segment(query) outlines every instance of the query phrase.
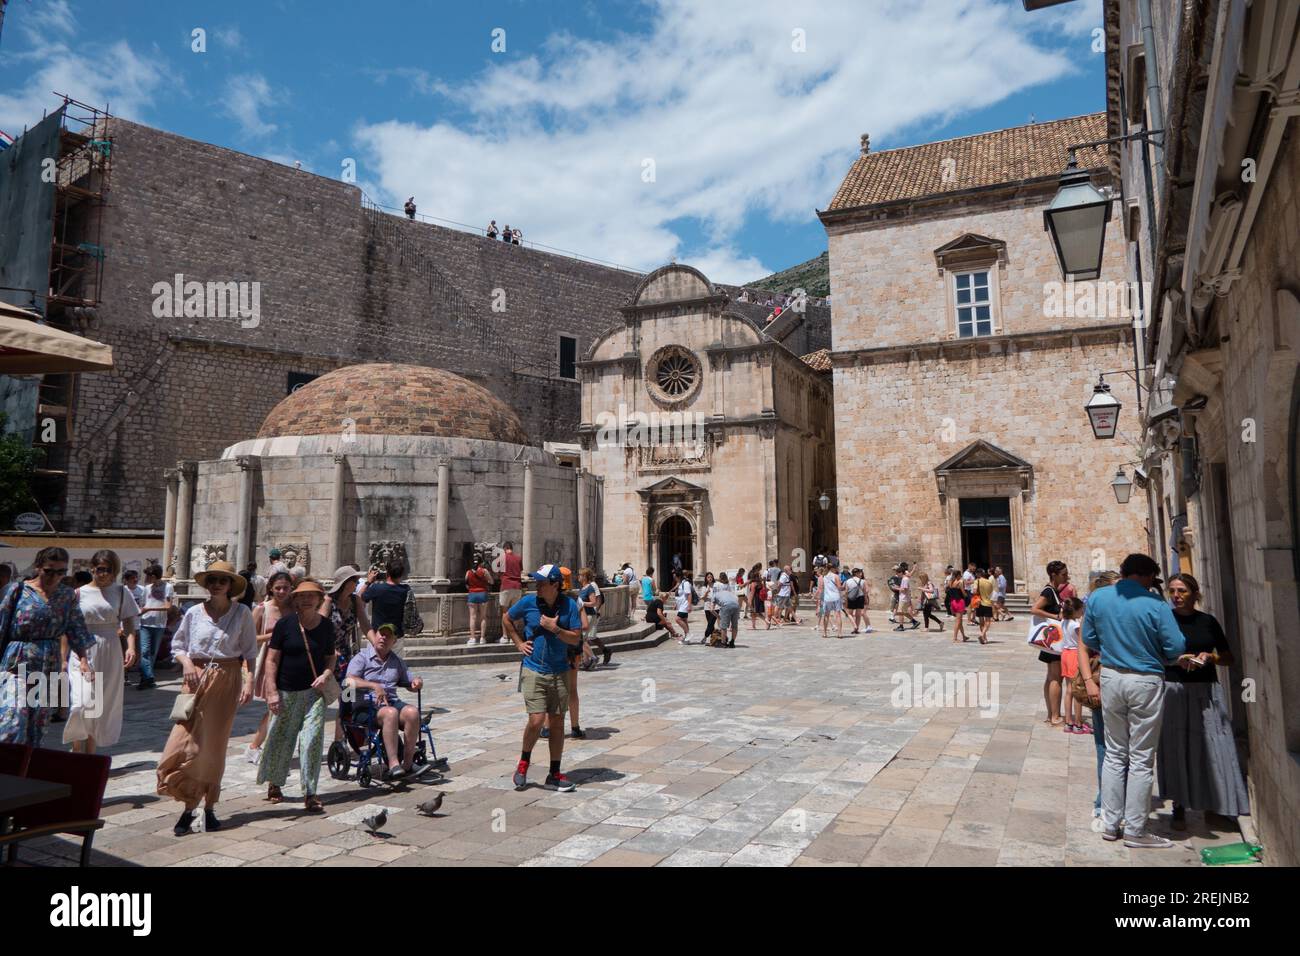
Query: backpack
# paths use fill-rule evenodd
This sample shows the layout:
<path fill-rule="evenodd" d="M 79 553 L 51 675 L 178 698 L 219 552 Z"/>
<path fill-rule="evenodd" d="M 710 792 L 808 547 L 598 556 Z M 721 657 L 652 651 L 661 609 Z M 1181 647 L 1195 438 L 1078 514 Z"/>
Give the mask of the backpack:
<path fill-rule="evenodd" d="M 690 585 L 689 591 L 690 605 L 693 607 L 697 605 L 699 601 L 698 595 L 693 585 Z"/>

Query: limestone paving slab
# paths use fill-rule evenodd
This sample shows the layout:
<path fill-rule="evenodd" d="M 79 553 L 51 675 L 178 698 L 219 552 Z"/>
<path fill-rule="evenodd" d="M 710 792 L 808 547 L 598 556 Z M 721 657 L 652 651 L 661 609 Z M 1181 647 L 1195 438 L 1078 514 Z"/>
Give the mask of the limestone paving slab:
<path fill-rule="evenodd" d="M 514 682 L 498 680 L 499 663 L 421 669 L 436 742 L 452 766 L 444 780 L 391 789 L 321 776 L 326 817 L 303 814 L 296 761 L 287 782 L 285 804 L 270 806 L 244 753 L 265 707 L 259 701 L 237 712 L 218 811 L 224 829 L 175 838 L 170 829 L 181 807 L 157 796 L 154 770 L 171 725 L 167 716 L 179 687 L 177 672 L 164 672 L 155 691 L 127 694 L 123 737 L 109 752 L 114 762 L 95 861 L 147 866 L 454 865 L 581 866 L 993 865 L 1196 866 L 1200 847 L 1240 839 L 1236 831 L 1197 825 L 1167 851 L 1132 851 L 1103 841 L 1091 827 L 1096 754 L 1091 737 L 1064 734 L 1043 722 L 1042 666 L 1022 641 L 1023 624 L 994 625 L 994 643 L 953 646 L 947 636 L 886 632 L 826 642 L 807 627 L 741 632 L 740 647 L 730 650 L 668 644 L 615 656 L 616 665 L 581 677 L 587 741 L 566 741 L 564 768 L 579 787 L 569 795 L 543 789 L 549 745 L 538 740 L 526 790 L 516 792 L 512 780 L 524 713 Z M 945 707 L 895 690 L 919 673 L 964 674 L 981 671 L 997 676 L 997 699 Z M 78 846 L 66 838 L 52 838 L 23 851 L 35 862 L 75 864 Z M 414 808 L 436 790 L 446 794 L 439 817 L 421 816 Z M 381 837 L 368 833 L 360 821 L 383 807 L 389 815 Z M 1168 835 L 1168 807 L 1160 807 L 1150 830 Z"/>

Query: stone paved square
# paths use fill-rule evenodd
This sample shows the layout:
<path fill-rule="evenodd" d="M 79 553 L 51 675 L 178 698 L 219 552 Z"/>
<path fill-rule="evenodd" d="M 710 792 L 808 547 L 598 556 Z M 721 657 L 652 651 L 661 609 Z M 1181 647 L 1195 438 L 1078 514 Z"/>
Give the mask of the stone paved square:
<path fill-rule="evenodd" d="M 117 748 L 103 812 L 108 822 L 94 843 L 96 864 L 167 866 L 505 865 L 510 866 L 1032 866 L 1199 865 L 1199 848 L 1240 840 L 1238 832 L 1207 828 L 1200 814 L 1190 814 L 1187 833 L 1169 832 L 1165 807 L 1151 827 L 1175 839 L 1174 849 L 1140 852 L 1104 842 L 1089 826 L 1096 786 L 1093 739 L 1063 733 L 1044 724 L 1041 664 L 1025 645 L 1019 620 L 995 626 L 992 644 L 952 644 L 947 633 L 888 632 L 824 640 L 809 627 L 741 631 L 735 651 L 665 643 L 653 649 L 617 654 L 609 667 L 579 676 L 588 740 L 566 745 L 565 767 L 579 786 L 571 795 L 541 789 L 547 752 L 539 741 L 528 789 L 516 793 L 510 783 L 523 725 L 522 701 L 499 665 L 424 668 L 436 742 L 452 764 L 440 817 L 423 817 L 413 810 L 432 790 L 422 784 L 394 791 L 321 776 L 324 818 L 301 813 L 296 768 L 288 778 L 285 804 L 268 805 L 243 752 L 261 714 L 259 703 L 238 712 L 219 808 L 223 830 L 175 839 L 170 829 L 180 807 L 154 795 L 155 773 L 177 680 L 164 681 L 154 693 L 127 692 L 126 731 Z M 968 708 L 893 706 L 894 679 L 915 678 L 917 664 L 926 672 L 985 671 L 999 678 L 996 715 L 986 700 Z M 72 866 L 77 850 L 71 841 L 53 838 L 25 846 L 23 857 L 33 862 Z M 359 821 L 382 806 L 390 816 L 380 835 L 369 834 Z"/>

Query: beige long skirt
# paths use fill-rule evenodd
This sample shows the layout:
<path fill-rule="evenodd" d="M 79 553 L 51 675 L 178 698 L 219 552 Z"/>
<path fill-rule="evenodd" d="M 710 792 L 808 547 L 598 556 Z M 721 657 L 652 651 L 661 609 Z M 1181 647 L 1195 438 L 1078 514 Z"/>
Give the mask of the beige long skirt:
<path fill-rule="evenodd" d="M 197 691 L 192 720 L 174 724 L 157 768 L 157 793 L 184 803 L 189 810 L 201 803 L 215 804 L 219 798 L 229 742 L 242 685 L 241 660 L 235 659 L 209 665 L 204 669 Z"/>

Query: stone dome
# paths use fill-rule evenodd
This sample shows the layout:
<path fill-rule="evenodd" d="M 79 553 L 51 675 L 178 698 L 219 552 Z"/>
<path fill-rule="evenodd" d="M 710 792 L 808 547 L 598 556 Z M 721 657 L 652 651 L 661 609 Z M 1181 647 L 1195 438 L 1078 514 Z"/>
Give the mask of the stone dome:
<path fill-rule="evenodd" d="M 258 434 L 258 439 L 288 436 L 335 435 L 343 433 L 350 419 L 355 435 L 431 436 L 529 444 L 524 428 L 510 407 L 479 385 L 446 370 L 405 364 L 380 363 L 345 366 L 307 383 L 282 400 L 266 418 Z"/>

